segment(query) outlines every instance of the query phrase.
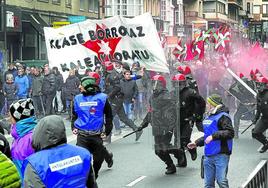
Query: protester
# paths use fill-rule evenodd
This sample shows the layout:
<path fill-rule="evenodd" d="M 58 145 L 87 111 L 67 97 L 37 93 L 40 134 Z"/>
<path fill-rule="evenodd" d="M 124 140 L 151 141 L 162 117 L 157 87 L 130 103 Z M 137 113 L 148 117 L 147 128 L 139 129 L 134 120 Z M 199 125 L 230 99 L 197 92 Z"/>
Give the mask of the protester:
<path fill-rule="evenodd" d="M 21 172 L 22 164 L 25 158 L 34 153 L 31 142 L 32 142 L 32 133 L 35 126 L 37 122 L 35 116 L 34 112 L 34 108 L 32 99 L 28 98 L 26 99 L 22 99 L 11 104 L 9 112 L 10 112 L 10 120 L 12 125 L 11 130 L 11 134 L 14 139 L 12 143 L 11 149 L 11 153 L 12 159 L 16 166 L 21 176 Z"/>
<path fill-rule="evenodd" d="M 61 98 L 62 93 L 63 81 L 63 77 L 61 73 L 59 72 L 58 67 L 53 67 L 52 70 L 55 76 L 56 82 L 56 95 L 54 99 L 54 108 L 56 112 L 57 113 L 61 113 L 63 109 L 63 106 Z"/>
<path fill-rule="evenodd" d="M 215 179 L 220 188 L 221 187 L 228 188 L 229 186 L 227 177 L 228 167 L 230 156 L 232 152 L 232 140 L 234 137 L 234 129 L 232 125 L 232 121 L 229 115 L 229 111 L 222 102 L 222 100 L 220 96 L 216 94 L 213 94 L 207 98 L 207 107 L 208 115 L 203 122 L 204 133 L 204 137 L 198 139 L 194 142 L 188 144 L 187 147 L 191 149 L 195 148 L 198 146 L 205 146 L 204 151 L 205 156 L 204 161 L 204 187 L 207 188 L 215 187 Z"/>
<path fill-rule="evenodd" d="M 56 94 L 56 78 L 55 76 L 49 68 L 50 67 L 46 66 L 44 68 L 44 77 L 42 86 L 42 90 L 41 90 L 43 97 L 43 101 L 45 109 L 45 114 L 48 115 L 52 114 L 53 112 L 52 103 L 54 98 Z"/>
<path fill-rule="evenodd" d="M 103 142 L 102 137 L 108 136 L 110 134 L 113 127 L 112 120 L 113 119 L 111 107 L 107 99 L 107 95 L 101 92 L 99 87 L 97 84 L 95 79 L 87 76 L 81 79 L 81 85 L 79 86 L 81 94 L 75 96 L 74 101 L 73 115 L 72 122 L 72 129 L 74 134 L 77 134 L 77 145 L 85 148 L 89 150 L 93 155 L 93 166 L 95 174 L 96 179 L 97 179 L 99 171 L 104 160 L 106 152 L 103 146 Z M 110 159 L 112 162 L 112 155 L 110 155 Z M 105 133 L 102 132 L 104 128 Z"/>
<path fill-rule="evenodd" d="M 15 78 L 15 83 L 17 86 L 18 87 L 17 92 L 16 94 L 18 99 L 26 99 L 29 93 L 28 94 L 29 90 L 30 87 L 28 78 L 25 74 L 25 70 L 23 66 L 20 66 L 18 70 L 18 74 Z"/>
<path fill-rule="evenodd" d="M 40 68 L 36 67 L 34 70 L 34 72 L 32 82 L 32 87 L 31 94 L 35 109 L 35 113 L 37 117 L 41 117 L 41 116 L 45 115 L 44 106 L 42 98 L 42 89 L 43 79 L 44 79 L 40 72 Z"/>
<path fill-rule="evenodd" d="M 7 104 L 6 108 L 7 112 L 9 108 L 11 104 L 11 103 L 17 99 L 16 95 L 18 88 L 14 82 L 14 79 L 12 74 L 8 74 L 6 77 L 6 83 L 4 83 L 3 90 L 4 95 L 6 99 Z"/>
<path fill-rule="evenodd" d="M 73 101 L 74 95 L 75 97 L 78 93 L 79 95 L 79 89 L 80 81 L 76 75 L 75 74 L 75 70 L 70 69 L 72 70 L 69 71 L 69 75 L 64 85 L 65 89 L 64 89 L 66 93 L 64 94 L 66 102 L 66 109 L 68 113 L 69 117 L 66 119 L 71 119 L 71 104 Z"/>
<path fill-rule="evenodd" d="M 59 187 L 65 188 L 84 187 L 94 188 L 97 186 L 94 179 L 94 175 L 92 170 L 90 170 L 91 166 L 91 154 L 85 149 L 80 147 L 67 144 L 67 140 L 65 126 L 63 120 L 60 116 L 53 115 L 47 116 L 41 119 L 34 130 L 32 137 L 32 145 L 36 152 L 25 160 L 23 165 L 24 171 L 24 188 L 40 187 L 50 187 L 48 188 Z"/>
<path fill-rule="evenodd" d="M 4 130 L 1 129 L 1 126 L 0 128 L 0 187 L 3 188 L 19 188 L 21 185 L 20 177 L 16 167 L 14 164 L 10 159 L 11 155 L 10 151 L 10 147 L 7 139 L 5 138 L 4 134 Z"/>
<path fill-rule="evenodd" d="M 20 177 L 15 165 L 14 164 L 2 151 L 0 148 L 0 187 L 3 188 L 20 188 L 21 186 L 21 182 Z M 0 145 L 1 147 L 1 143 Z"/>

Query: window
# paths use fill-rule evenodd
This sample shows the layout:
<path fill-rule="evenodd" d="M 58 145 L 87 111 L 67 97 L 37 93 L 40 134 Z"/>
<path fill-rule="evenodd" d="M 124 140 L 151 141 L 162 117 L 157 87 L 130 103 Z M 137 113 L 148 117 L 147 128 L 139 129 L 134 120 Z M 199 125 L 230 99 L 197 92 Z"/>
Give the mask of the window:
<path fill-rule="evenodd" d="M 99 7 L 98 1 L 100 0 L 90 0 L 88 1 L 89 5 L 89 12 L 98 12 L 98 5 Z"/>
<path fill-rule="evenodd" d="M 60 4 L 61 2 L 61 0 L 52 0 L 52 3 L 55 4 Z"/>
<path fill-rule="evenodd" d="M 161 13 L 161 19 L 165 21 L 166 19 L 166 1 L 165 0 L 161 0 L 161 10 L 160 15 Z"/>
<path fill-rule="evenodd" d="M 122 10 L 122 15 L 126 16 L 127 14 L 128 16 L 127 11 L 127 0 L 122 0 L 122 7 L 121 5 L 122 9 L 121 12 Z"/>
<path fill-rule="evenodd" d="M 180 15 L 178 14 L 180 14 L 179 10 L 175 10 L 175 24 L 179 24 L 180 22 Z"/>
<path fill-rule="evenodd" d="M 71 0 L 65 0 L 66 7 L 71 7 L 72 5 L 72 4 Z"/>
<path fill-rule="evenodd" d="M 262 8 L 263 10 L 263 14 L 266 14 L 267 16 L 268 12 L 268 4 L 264 4 Z"/>
<path fill-rule="evenodd" d="M 84 11 L 85 5 L 85 0 L 80 0 L 80 10 Z"/>
<path fill-rule="evenodd" d="M 250 9 L 250 4 L 251 3 L 247 2 L 247 12 L 250 13 L 251 12 Z"/>
<path fill-rule="evenodd" d="M 254 5 L 253 8 L 253 14 L 260 14 L 260 5 Z"/>

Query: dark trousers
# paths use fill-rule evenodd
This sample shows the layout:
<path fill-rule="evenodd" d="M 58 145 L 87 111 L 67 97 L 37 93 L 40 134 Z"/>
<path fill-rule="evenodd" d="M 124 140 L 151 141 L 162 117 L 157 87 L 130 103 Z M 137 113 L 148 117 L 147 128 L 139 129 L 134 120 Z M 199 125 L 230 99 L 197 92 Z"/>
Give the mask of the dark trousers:
<path fill-rule="evenodd" d="M 164 162 L 165 162 L 167 166 L 169 166 L 173 165 L 173 161 L 171 157 L 170 153 L 174 154 L 174 155 L 176 158 L 180 156 L 176 155 L 176 152 L 174 152 L 174 149 L 172 145 L 171 146 L 171 141 L 173 133 L 168 132 L 168 133 L 164 135 L 160 135 L 154 136 L 155 146 L 155 154 Z"/>
<path fill-rule="evenodd" d="M 52 103 L 55 96 L 55 94 L 43 94 L 43 101 L 45 109 L 45 113 L 46 115 L 50 115 L 53 114 L 52 108 L 53 110 Z"/>
<path fill-rule="evenodd" d="M 80 146 L 88 150 L 93 156 L 93 167 L 95 174 L 96 180 L 98 176 L 98 173 L 104 160 L 105 155 L 106 151 L 105 153 L 106 148 L 103 145 L 103 141 L 99 135 L 91 136 L 86 136 L 78 134 L 77 139 L 77 146 Z"/>
<path fill-rule="evenodd" d="M 42 105 L 44 105 L 40 99 L 40 97 L 43 97 L 41 96 L 32 96 L 32 98 L 34 105 L 36 113 L 35 111 L 35 113 L 37 116 L 42 115 L 44 115 L 45 111 L 44 113 L 43 110 Z"/>
<path fill-rule="evenodd" d="M 264 144 L 268 144 L 268 140 L 267 139 L 263 133 L 268 129 L 268 119 L 264 119 L 262 116 L 258 121 L 256 125 L 252 131 L 252 137 L 259 141 L 260 142 L 264 145 Z"/>
<path fill-rule="evenodd" d="M 112 108 L 113 116 L 115 116 L 117 114 L 121 122 L 122 121 L 126 125 L 133 129 L 134 132 L 137 128 L 137 127 L 132 120 L 129 119 L 126 114 L 123 106 L 123 100 L 115 98 L 116 99 L 110 100 Z"/>

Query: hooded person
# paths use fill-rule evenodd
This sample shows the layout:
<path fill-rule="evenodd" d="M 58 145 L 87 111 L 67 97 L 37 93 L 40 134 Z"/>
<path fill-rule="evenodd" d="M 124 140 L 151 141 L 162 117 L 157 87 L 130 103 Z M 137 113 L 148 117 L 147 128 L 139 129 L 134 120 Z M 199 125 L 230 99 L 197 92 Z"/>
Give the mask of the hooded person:
<path fill-rule="evenodd" d="M 66 130 L 62 117 L 55 115 L 47 116 L 41 119 L 34 130 L 33 135 L 32 144 L 36 152 L 25 160 L 23 164 L 24 180 L 23 184 L 24 188 L 35 187 L 41 188 L 46 187 L 52 188 L 54 187 L 71 188 L 75 187 L 79 188 L 92 187 L 92 188 L 96 187 L 93 172 L 91 169 L 91 154 L 85 149 L 80 147 L 67 144 Z"/>
<path fill-rule="evenodd" d="M 22 99 L 11 104 L 9 111 L 11 124 L 11 134 L 14 140 L 13 140 L 11 148 L 11 157 L 19 172 L 22 176 L 21 172 L 22 164 L 26 157 L 27 157 L 34 153 L 34 149 L 33 149 L 31 144 L 32 140 L 32 134 L 33 130 L 37 123 L 35 116 L 35 113 L 32 99 L 28 98 L 26 99 Z"/>
<path fill-rule="evenodd" d="M 105 147 L 103 146 L 103 142 L 102 138 L 110 135 L 113 127 L 112 120 L 113 119 L 112 110 L 110 104 L 107 99 L 107 95 L 101 92 L 99 87 L 96 82 L 96 79 L 92 77 L 86 76 L 81 79 L 81 85 L 79 86 L 81 94 L 76 95 L 74 98 L 74 103 L 71 123 L 72 127 L 73 133 L 77 135 L 77 145 L 85 148 L 92 153 L 93 157 L 93 166 L 95 174 L 96 180 L 98 176 L 98 172 L 100 169 L 105 157 L 105 153 L 107 154 Z M 112 154 L 110 157 L 111 163 L 112 161 Z"/>

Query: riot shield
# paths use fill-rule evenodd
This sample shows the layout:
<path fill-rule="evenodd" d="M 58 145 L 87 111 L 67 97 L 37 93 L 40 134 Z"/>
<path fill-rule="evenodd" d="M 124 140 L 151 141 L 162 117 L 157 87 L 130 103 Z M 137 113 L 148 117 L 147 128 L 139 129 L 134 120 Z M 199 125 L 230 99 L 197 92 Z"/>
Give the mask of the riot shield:
<path fill-rule="evenodd" d="M 167 151 L 172 154 L 176 157 L 179 152 L 179 148 L 181 148 L 180 140 L 179 117 L 179 96 L 174 97 L 168 90 L 164 89 L 158 93 L 153 93 L 151 97 L 150 103 L 151 109 L 152 107 L 151 118 L 152 131 L 154 142 L 154 147 L 155 151 L 162 151 L 166 152 Z"/>
<path fill-rule="evenodd" d="M 237 108 L 241 108 L 239 107 L 245 108 L 244 112 L 241 118 L 241 119 L 245 120 L 249 120 L 253 118 L 255 113 L 256 105 L 255 107 L 256 100 L 253 94 L 243 85 L 238 81 L 230 74 L 227 72 L 225 72 L 225 73 L 220 81 L 220 84 L 221 86 L 226 92 L 227 93 L 236 99 L 237 103 Z M 246 79 L 243 79 L 246 85 L 253 89 L 254 87 L 253 82 Z"/>

